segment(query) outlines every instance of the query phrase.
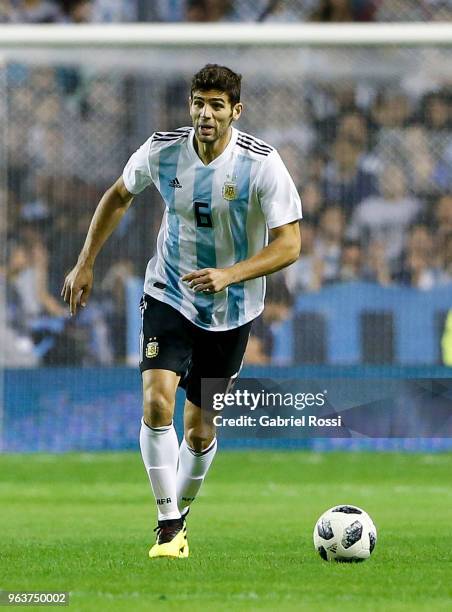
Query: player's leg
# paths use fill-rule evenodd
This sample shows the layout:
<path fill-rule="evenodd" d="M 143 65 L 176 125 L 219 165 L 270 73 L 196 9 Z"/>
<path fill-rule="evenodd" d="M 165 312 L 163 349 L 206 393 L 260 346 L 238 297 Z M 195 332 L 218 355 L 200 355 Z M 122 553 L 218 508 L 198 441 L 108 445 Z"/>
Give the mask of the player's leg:
<path fill-rule="evenodd" d="M 176 494 L 176 476 L 179 446 L 176 432 L 173 425 L 173 416 L 176 391 L 180 377 L 171 371 L 155 369 L 144 371 L 142 375 L 143 387 L 143 416 L 140 434 L 140 443 L 141 453 L 156 501 L 159 521 L 177 519 L 181 517 L 178 510 Z"/>
<path fill-rule="evenodd" d="M 149 553 L 151 557 L 166 556 L 177 557 L 189 555 L 184 526 L 177 506 L 176 477 L 179 450 L 177 436 L 173 424 L 173 416 L 176 392 L 181 374 L 186 368 L 191 354 L 191 340 L 185 326 L 185 321 L 175 309 L 146 295 L 142 304 L 143 319 L 140 368 L 142 373 L 143 391 L 143 415 L 140 432 L 140 445 L 142 457 L 155 499 L 158 513 L 157 541 Z"/>
<path fill-rule="evenodd" d="M 185 383 L 187 395 L 184 414 L 184 436 L 179 453 L 179 463 L 177 477 L 177 489 L 179 509 L 182 515 L 186 514 L 190 505 L 196 497 L 211 465 L 216 452 L 217 446 L 213 421 L 214 413 L 211 406 L 201 405 L 201 378 L 218 378 L 216 385 L 219 392 L 227 392 L 240 371 L 251 327 L 251 322 L 238 328 L 222 332 L 211 332 L 198 329 L 195 333 L 195 341 L 192 359 L 192 364 Z"/>
<path fill-rule="evenodd" d="M 217 443 L 215 435 L 215 427 L 212 420 L 213 416 L 210 411 L 205 411 L 187 399 L 184 410 L 184 436 L 179 451 L 179 465 L 177 475 L 177 482 L 178 504 L 180 512 L 184 516 L 188 511 L 190 504 L 194 501 L 205 478 L 216 453 Z"/>
<path fill-rule="evenodd" d="M 173 417 L 176 391 L 180 377 L 171 371 L 154 369 L 143 372 L 143 416 L 140 434 L 140 447 L 143 460 L 157 505 L 158 517 L 157 537 L 156 542 L 150 549 L 149 554 L 150 558 L 165 557 L 179 558 L 188 556 L 188 544 L 186 536 L 186 530 L 178 508 L 176 486 L 176 479 L 179 449 L 177 435 L 173 425 Z"/>

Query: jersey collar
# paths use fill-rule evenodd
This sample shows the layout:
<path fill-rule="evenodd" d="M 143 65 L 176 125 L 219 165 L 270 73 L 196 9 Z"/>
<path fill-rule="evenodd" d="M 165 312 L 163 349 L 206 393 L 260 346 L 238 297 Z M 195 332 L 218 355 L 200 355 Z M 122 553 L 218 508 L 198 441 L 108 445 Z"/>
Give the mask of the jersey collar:
<path fill-rule="evenodd" d="M 202 161 L 199 157 L 194 147 L 194 128 L 192 128 L 188 141 L 188 146 L 189 152 L 191 157 L 198 162 L 202 166 L 206 168 L 214 168 L 219 166 L 223 164 L 230 156 L 233 150 L 237 140 L 238 134 L 238 130 L 231 126 L 232 132 L 231 138 L 228 144 L 224 150 L 220 155 L 207 165 L 204 165 Z"/>

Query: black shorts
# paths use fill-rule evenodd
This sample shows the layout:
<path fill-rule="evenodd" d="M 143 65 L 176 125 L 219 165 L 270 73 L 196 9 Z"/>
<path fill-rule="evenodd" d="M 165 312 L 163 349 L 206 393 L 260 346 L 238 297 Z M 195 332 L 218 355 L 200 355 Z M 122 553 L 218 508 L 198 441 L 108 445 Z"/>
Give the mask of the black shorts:
<path fill-rule="evenodd" d="M 211 331 L 200 328 L 187 319 L 173 307 L 144 293 L 140 305 L 142 316 L 142 328 L 140 338 L 140 368 L 141 372 L 151 369 L 164 369 L 172 371 L 181 376 L 180 386 L 186 389 L 187 399 L 196 405 L 201 407 L 201 378 L 234 379 L 241 367 L 251 327 L 251 322 L 236 328 L 224 331 Z"/>

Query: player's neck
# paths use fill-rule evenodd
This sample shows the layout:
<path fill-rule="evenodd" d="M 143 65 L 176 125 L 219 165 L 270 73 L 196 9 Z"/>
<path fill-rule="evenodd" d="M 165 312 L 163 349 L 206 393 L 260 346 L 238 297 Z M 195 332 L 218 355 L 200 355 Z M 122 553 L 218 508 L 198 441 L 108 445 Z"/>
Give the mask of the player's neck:
<path fill-rule="evenodd" d="M 232 129 L 230 126 L 228 130 L 223 137 L 211 143 L 200 142 L 195 135 L 194 141 L 193 142 L 195 150 L 202 162 L 206 165 L 210 164 L 214 160 L 221 155 L 228 145 L 232 137 Z"/>

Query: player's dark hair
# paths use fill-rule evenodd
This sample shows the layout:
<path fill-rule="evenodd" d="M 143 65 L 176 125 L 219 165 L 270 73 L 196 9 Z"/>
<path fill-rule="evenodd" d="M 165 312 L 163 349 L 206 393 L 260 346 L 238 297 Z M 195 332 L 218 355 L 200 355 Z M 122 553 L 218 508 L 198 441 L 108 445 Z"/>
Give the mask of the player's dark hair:
<path fill-rule="evenodd" d="M 227 67 L 216 64 L 207 64 L 193 76 L 191 84 L 191 97 L 195 91 L 217 90 L 227 94 L 232 106 L 240 102 L 241 86 L 241 75 L 234 72 Z"/>

